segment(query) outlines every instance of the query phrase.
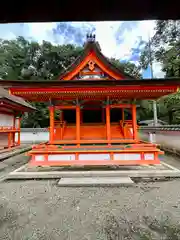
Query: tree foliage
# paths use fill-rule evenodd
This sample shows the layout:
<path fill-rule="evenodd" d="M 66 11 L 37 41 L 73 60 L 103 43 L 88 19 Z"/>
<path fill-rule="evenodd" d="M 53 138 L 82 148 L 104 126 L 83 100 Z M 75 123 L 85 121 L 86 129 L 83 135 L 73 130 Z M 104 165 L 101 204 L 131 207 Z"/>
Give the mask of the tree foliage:
<path fill-rule="evenodd" d="M 179 77 L 180 75 L 180 20 L 172 21 L 174 20 L 165 21 L 163 20 L 159 20 L 156 22 L 155 33 L 154 35 L 150 40 L 151 51 L 149 51 L 149 43 L 145 46 L 144 50 L 141 55 L 140 61 L 141 67 L 145 69 L 148 67 L 149 63 L 153 61 L 157 61 L 161 63 L 162 65 L 162 70 L 165 74 L 165 77 Z"/>
<path fill-rule="evenodd" d="M 151 62 L 156 61 L 162 64 L 162 70 L 165 74 L 165 78 L 180 78 L 180 21 L 178 20 L 174 21 L 174 20 L 165 21 L 159 20 L 156 23 L 155 32 L 154 36 L 150 39 L 150 43 L 145 46 L 144 50 L 141 55 L 140 64 L 143 69 L 147 69 L 148 66 Z M 166 121 L 170 124 L 180 124 L 180 108 L 179 104 L 180 100 L 180 91 L 175 94 L 169 95 L 170 96 L 165 96 L 161 98 L 157 101 L 158 115 L 159 118 Z M 149 44 L 151 45 L 149 49 Z"/>
<path fill-rule="evenodd" d="M 130 62 L 122 62 L 116 59 L 112 58 L 111 57 L 110 61 L 113 65 L 114 63 L 114 66 L 122 70 L 123 72 L 132 76 L 136 79 L 140 79 L 142 78 L 141 71 L 140 73 L 141 68 L 140 66 L 136 66 L 134 63 Z"/>

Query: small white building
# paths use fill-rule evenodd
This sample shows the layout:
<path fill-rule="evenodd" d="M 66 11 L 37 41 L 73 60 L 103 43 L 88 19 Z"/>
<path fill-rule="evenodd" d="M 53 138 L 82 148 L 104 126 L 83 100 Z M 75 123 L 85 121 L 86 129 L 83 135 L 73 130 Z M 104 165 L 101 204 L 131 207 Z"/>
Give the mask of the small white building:
<path fill-rule="evenodd" d="M 22 113 L 31 111 L 36 109 L 33 107 L 24 100 L 21 98 L 14 96 L 10 95 L 8 91 L 0 87 L 0 148 L 8 148 L 20 145 L 20 120 L 21 122 L 20 115 Z"/>

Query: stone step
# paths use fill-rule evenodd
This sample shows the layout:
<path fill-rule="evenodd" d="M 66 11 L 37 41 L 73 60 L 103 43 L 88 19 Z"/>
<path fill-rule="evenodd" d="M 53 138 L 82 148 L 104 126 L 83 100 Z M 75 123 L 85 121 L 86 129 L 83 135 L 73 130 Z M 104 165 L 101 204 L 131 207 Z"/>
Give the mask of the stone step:
<path fill-rule="evenodd" d="M 58 186 L 68 186 L 72 187 L 85 186 L 118 186 L 131 185 L 134 183 L 131 179 L 130 177 L 87 177 L 77 178 L 73 177 L 75 178 L 61 178 L 58 183 Z"/>

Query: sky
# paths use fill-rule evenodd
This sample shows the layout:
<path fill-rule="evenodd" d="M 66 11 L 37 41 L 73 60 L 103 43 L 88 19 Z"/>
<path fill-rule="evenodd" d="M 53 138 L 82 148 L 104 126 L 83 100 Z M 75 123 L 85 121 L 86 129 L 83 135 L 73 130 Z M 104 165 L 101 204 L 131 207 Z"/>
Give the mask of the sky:
<path fill-rule="evenodd" d="M 5 39 L 13 39 L 19 36 L 22 36 L 29 40 L 35 40 L 40 43 L 44 40 L 49 41 L 54 44 L 65 44 L 70 43 L 82 46 L 86 39 L 86 34 L 91 32 L 96 35 L 96 41 L 98 41 L 101 47 L 102 53 L 107 57 L 113 57 L 118 59 L 121 61 L 129 61 L 133 62 L 138 65 L 140 54 L 149 38 L 149 36 L 153 36 L 154 33 L 155 21 L 150 20 L 148 21 L 116 21 L 94 22 L 61 22 L 39 23 L 26 23 L 0 24 L 0 38 Z M 164 75 L 161 70 L 161 65 L 155 61 L 153 64 L 154 77 L 163 77 Z M 143 78 L 150 78 L 150 69 L 143 72 Z"/>

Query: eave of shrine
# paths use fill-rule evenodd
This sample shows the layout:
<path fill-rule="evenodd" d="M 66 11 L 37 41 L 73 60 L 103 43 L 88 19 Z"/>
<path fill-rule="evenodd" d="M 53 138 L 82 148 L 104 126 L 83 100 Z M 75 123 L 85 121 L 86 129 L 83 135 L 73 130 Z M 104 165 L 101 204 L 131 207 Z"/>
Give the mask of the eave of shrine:
<path fill-rule="evenodd" d="M 27 112 L 35 110 L 36 109 L 32 107 L 32 108 L 27 107 L 23 105 L 18 104 L 14 102 L 4 98 L 1 98 L 0 101 L 0 111 L 3 110 L 3 111 L 12 112 Z"/>
<path fill-rule="evenodd" d="M 78 98 L 85 99 L 83 98 L 98 99 L 105 99 L 108 95 L 110 98 L 139 99 L 156 99 L 162 96 L 174 93 L 177 91 L 180 84 L 180 79 L 149 79 L 147 80 L 100 80 L 95 82 L 95 84 L 91 81 L 81 81 L 77 80 L 67 81 L 18 81 L 0 81 L 0 84 L 6 84 L 6 86 L 10 91 L 13 95 L 22 97 L 25 99 L 32 101 L 48 101 L 51 99 L 73 99 Z"/>
<path fill-rule="evenodd" d="M 0 110 L 10 112 L 26 112 L 30 111 L 35 110 L 35 108 L 29 104 L 23 99 L 19 97 L 11 95 L 10 95 L 8 91 L 0 87 Z"/>

